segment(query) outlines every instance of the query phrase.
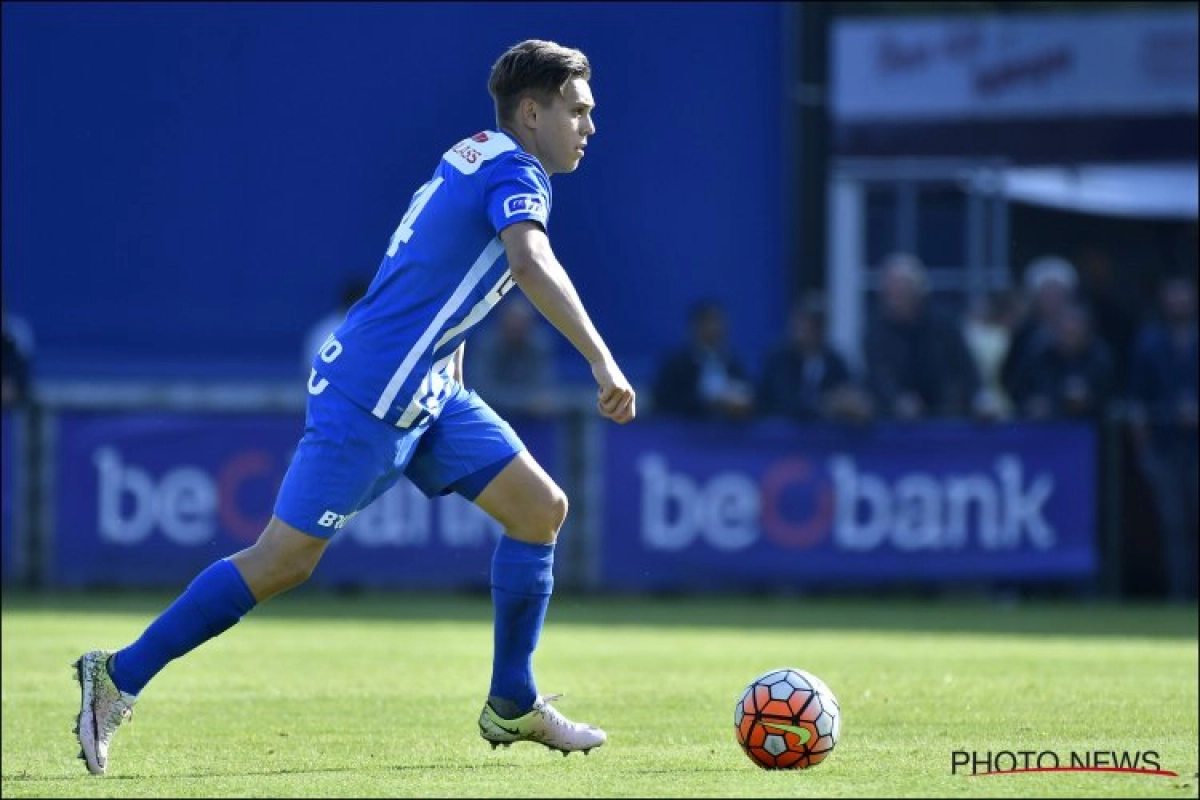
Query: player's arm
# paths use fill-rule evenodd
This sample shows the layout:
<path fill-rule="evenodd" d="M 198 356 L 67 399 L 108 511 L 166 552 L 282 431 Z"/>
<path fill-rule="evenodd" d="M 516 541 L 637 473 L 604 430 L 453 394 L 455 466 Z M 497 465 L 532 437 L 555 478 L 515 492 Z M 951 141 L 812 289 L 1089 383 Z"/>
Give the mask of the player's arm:
<path fill-rule="evenodd" d="M 541 314 L 564 335 L 588 362 L 599 387 L 598 407 L 601 414 L 619 423 L 629 422 L 636 414 L 635 392 L 617 365 L 606 345 L 595 328 L 565 270 L 554 255 L 545 231 L 536 221 L 522 221 L 504 228 L 501 235 L 513 279 Z"/>

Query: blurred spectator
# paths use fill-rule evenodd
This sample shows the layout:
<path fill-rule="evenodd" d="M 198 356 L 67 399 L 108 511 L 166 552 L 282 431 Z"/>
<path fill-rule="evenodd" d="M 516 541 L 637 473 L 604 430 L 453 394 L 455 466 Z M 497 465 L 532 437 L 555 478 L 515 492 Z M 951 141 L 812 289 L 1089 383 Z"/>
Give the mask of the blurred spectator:
<path fill-rule="evenodd" d="M 1163 553 L 1169 598 L 1178 601 L 1197 600 L 1197 551 L 1198 523 L 1197 506 L 1198 451 L 1197 440 L 1198 396 L 1198 331 L 1195 282 L 1184 277 L 1167 278 L 1160 290 L 1161 319 L 1149 322 L 1141 329 L 1131 362 L 1131 419 L 1139 464 L 1154 496 L 1163 534 Z"/>
<path fill-rule="evenodd" d="M 667 356 L 661 364 L 654 385 L 654 409 L 662 414 L 701 419 L 735 419 L 747 416 L 753 408 L 753 390 L 742 365 L 729 351 L 726 341 L 727 328 L 725 311 L 717 302 L 706 300 L 695 304 L 689 314 L 690 342 Z"/>
<path fill-rule="evenodd" d="M 0 315 L 2 315 L 2 336 L 3 340 L 2 371 L 0 378 L 0 401 L 4 408 L 22 404 L 29 400 L 31 395 L 31 369 L 34 347 L 34 341 L 32 329 L 24 319 L 9 313 L 7 307 L 0 306 Z"/>
<path fill-rule="evenodd" d="M 1078 252 L 1076 260 L 1079 273 L 1079 294 L 1091 312 L 1096 335 L 1108 345 L 1113 358 L 1115 386 L 1128 386 L 1129 359 L 1137 332 L 1140 309 L 1137 305 L 1139 298 L 1137 293 L 1125 291 L 1118 285 L 1112 259 L 1105 251 L 1097 247 L 1087 247 Z"/>
<path fill-rule="evenodd" d="M 1051 341 L 1022 362 L 1013 382 L 1012 398 L 1022 416 L 1033 419 L 1071 419 L 1099 421 L 1107 409 L 1115 388 L 1112 359 L 1108 346 L 1094 334 L 1090 312 L 1081 303 L 1070 303 L 1057 311 L 1050 333 Z"/>
<path fill-rule="evenodd" d="M 927 302 L 927 282 L 924 267 L 914 255 L 900 253 L 887 257 L 881 269 L 879 307 L 867 327 L 864 350 L 869 385 L 882 416 L 905 420 L 945 416 L 961 416 L 987 412 L 976 368 L 957 324 L 939 313 Z"/>
<path fill-rule="evenodd" d="M 963 334 L 965 343 L 975 363 L 981 381 L 982 405 L 991 409 L 997 418 L 1006 418 L 1013 415 L 1012 402 L 1003 384 L 1001 374 L 1004 362 L 1012 344 L 1016 313 L 1015 299 L 1006 292 L 993 292 L 974 299 L 963 323 Z"/>
<path fill-rule="evenodd" d="M 495 320 L 472 338 L 465 351 L 464 375 L 466 383 L 502 416 L 549 416 L 559 412 L 562 405 L 556 382 L 553 341 L 541 315 L 521 293 L 512 291 L 495 310 Z"/>
<path fill-rule="evenodd" d="M 1007 352 L 1001 367 L 1001 381 L 1010 398 L 1015 394 L 1015 381 L 1023 362 L 1047 346 L 1053 337 L 1054 320 L 1063 308 L 1077 299 L 1078 276 L 1074 266 L 1068 261 L 1057 256 L 1049 255 L 1037 258 L 1026 267 L 1023 276 L 1024 292 L 1018 307 L 1018 320 Z"/>
<path fill-rule="evenodd" d="M 350 278 L 342 284 L 339 305 L 313 324 L 305 335 L 302 353 L 302 374 L 307 378 L 312 368 L 313 359 L 325 341 L 339 326 L 352 306 L 364 296 L 369 286 L 368 282 L 359 278 Z"/>
<path fill-rule="evenodd" d="M 825 337 L 825 310 L 823 301 L 817 295 L 795 303 L 790 314 L 786 338 L 769 356 L 758 391 L 758 411 L 765 416 L 787 417 L 799 421 L 826 420 L 861 422 L 869 420 L 872 413 L 871 398 L 853 380 L 845 359 L 828 344 Z"/>

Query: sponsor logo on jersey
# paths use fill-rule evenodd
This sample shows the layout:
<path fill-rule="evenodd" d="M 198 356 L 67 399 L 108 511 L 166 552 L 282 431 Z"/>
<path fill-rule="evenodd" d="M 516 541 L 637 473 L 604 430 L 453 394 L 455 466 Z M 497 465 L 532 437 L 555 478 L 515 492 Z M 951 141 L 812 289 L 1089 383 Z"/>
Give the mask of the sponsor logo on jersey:
<path fill-rule="evenodd" d="M 461 173 L 468 175 L 474 174 L 487 161 L 503 153 L 516 149 L 516 145 L 506 136 L 489 132 L 479 132 L 459 142 L 444 154 L 443 158 Z"/>
<path fill-rule="evenodd" d="M 451 152 L 458 155 L 469 164 L 473 165 L 483 158 L 483 155 L 475 148 L 470 145 L 466 139 L 453 147 Z"/>
<path fill-rule="evenodd" d="M 546 204 L 544 198 L 538 194 L 521 194 L 508 197 L 504 204 L 504 208 L 506 217 L 511 217 L 517 214 L 527 214 L 543 220 L 546 216 Z"/>

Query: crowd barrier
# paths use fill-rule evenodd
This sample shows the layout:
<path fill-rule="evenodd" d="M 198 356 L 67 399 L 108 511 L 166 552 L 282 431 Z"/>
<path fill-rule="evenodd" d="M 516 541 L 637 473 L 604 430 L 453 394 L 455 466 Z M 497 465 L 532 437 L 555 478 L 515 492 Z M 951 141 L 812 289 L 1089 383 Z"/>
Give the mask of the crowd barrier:
<path fill-rule="evenodd" d="M 1095 580 L 1101 572 L 1096 434 L 1089 426 L 1069 424 L 981 425 L 951 422 L 849 428 L 772 422 L 732 425 L 700 424 L 649 418 L 621 427 L 584 414 L 556 420 L 513 421 L 530 450 L 569 494 L 573 511 L 560 539 L 558 585 L 606 591 L 681 591 L 793 589 L 869 585 Z M 303 427 L 302 414 L 49 409 L 31 418 L 6 410 L 3 422 L 3 574 L 6 585 L 21 581 L 48 588 L 179 587 L 210 562 L 251 544 L 271 514 L 274 496 Z M 474 505 L 456 496 L 428 499 L 404 481 L 341 526 L 311 582 L 324 587 L 484 589 L 499 527 Z"/>

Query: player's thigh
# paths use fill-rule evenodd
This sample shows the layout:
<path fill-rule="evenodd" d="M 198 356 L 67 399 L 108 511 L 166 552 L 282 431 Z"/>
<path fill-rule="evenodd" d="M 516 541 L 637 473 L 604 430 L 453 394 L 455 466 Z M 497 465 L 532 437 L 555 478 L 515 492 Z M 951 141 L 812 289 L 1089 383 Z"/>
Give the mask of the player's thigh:
<path fill-rule="evenodd" d="M 502 524 L 508 533 L 518 539 L 546 543 L 553 541 L 566 516 L 568 503 L 564 492 L 527 451 L 522 451 L 505 466 L 475 498 L 477 505 Z"/>
<path fill-rule="evenodd" d="M 458 386 L 445 401 L 438 417 L 421 437 L 411 461 L 405 469 L 405 474 L 426 496 L 433 497 L 454 492 L 474 502 L 483 490 L 525 447 L 512 427 L 475 393 Z"/>
<path fill-rule="evenodd" d="M 289 527 L 309 536 L 327 540 L 343 527 L 354 514 L 378 496 L 385 487 L 399 478 L 401 472 L 396 463 L 399 449 L 419 434 L 398 431 L 352 403 L 330 385 L 318 395 L 310 396 L 305 430 L 282 482 L 273 514 Z"/>
<path fill-rule="evenodd" d="M 566 495 L 527 451 L 516 432 L 476 393 L 459 386 L 447 399 L 437 419 L 421 439 L 414 456 L 404 474 L 429 497 L 455 492 L 474 502 L 503 525 L 509 535 L 522 540 L 544 543 L 553 541 L 566 515 Z"/>

